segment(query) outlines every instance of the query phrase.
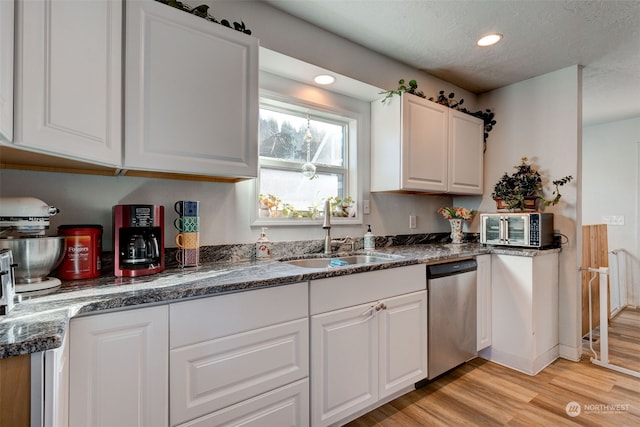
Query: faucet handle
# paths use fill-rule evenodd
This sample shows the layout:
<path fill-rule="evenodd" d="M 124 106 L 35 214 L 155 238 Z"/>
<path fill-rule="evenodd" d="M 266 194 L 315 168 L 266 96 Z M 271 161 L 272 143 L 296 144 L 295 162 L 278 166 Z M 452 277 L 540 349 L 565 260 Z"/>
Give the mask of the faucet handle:
<path fill-rule="evenodd" d="M 341 239 L 332 239 L 332 243 L 336 243 L 341 245 L 348 244 L 351 246 L 352 253 L 355 249 L 355 245 L 356 241 L 349 236 L 347 236 Z"/>

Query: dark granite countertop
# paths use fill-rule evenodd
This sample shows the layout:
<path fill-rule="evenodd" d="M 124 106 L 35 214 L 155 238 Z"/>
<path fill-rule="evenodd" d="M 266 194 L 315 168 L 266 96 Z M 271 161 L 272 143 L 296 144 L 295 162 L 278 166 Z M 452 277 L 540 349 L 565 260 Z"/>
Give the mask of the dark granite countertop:
<path fill-rule="evenodd" d="M 304 268 L 273 260 L 265 261 L 217 262 L 184 269 L 168 269 L 156 275 L 133 278 L 102 277 L 91 280 L 65 282 L 49 294 L 29 297 L 18 303 L 8 315 L 0 317 L 0 359 L 9 357 L 54 349 L 61 346 L 70 319 L 80 315 L 149 304 L 166 304 L 180 300 L 283 285 L 316 279 L 465 257 L 486 253 L 502 253 L 521 256 L 534 256 L 546 251 L 519 249 L 490 248 L 471 243 L 462 245 L 436 244 L 393 246 L 377 249 L 372 252 L 356 251 L 361 254 L 375 254 L 385 258 L 384 262 L 369 264 L 360 264 L 331 268 Z M 305 257 L 319 257 L 316 253 Z"/>

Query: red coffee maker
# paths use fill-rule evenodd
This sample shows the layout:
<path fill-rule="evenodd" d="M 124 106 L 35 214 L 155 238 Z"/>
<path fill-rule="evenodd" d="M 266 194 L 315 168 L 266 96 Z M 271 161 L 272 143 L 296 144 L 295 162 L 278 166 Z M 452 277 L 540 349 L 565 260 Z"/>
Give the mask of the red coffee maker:
<path fill-rule="evenodd" d="M 164 253 L 164 206 L 154 205 L 130 204 L 132 205 L 117 205 L 113 207 L 114 260 L 114 275 L 120 277 L 132 277 L 150 275 L 163 271 L 165 266 Z"/>

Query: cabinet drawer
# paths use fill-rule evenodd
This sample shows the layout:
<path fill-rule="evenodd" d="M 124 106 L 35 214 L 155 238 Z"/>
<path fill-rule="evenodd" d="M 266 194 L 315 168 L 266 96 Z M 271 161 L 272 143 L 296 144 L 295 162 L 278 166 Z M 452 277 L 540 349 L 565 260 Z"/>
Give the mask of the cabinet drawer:
<path fill-rule="evenodd" d="M 311 280 L 310 291 L 310 314 L 312 315 L 343 308 L 426 289 L 426 268 L 423 263 L 409 266 L 336 277 L 315 280 Z"/>
<path fill-rule="evenodd" d="M 279 324 L 176 349 L 170 352 L 170 409 L 172 425 L 190 420 L 218 410 L 308 376 L 309 366 L 308 350 L 309 346 L 308 327 L 307 317 L 295 321 Z"/>
<path fill-rule="evenodd" d="M 181 425 L 181 427 L 239 426 L 259 427 L 268 426 L 291 427 L 305 427 L 309 425 L 309 385 L 308 378 L 256 397 Z"/>
<path fill-rule="evenodd" d="M 283 322 L 299 319 L 308 315 L 308 282 L 255 290 L 170 304 L 170 349 L 206 341 Z"/>

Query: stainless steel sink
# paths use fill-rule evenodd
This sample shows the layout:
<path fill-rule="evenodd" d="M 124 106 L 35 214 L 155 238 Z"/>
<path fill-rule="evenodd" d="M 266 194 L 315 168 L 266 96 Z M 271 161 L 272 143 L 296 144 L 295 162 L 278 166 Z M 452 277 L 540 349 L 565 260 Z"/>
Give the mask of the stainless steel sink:
<path fill-rule="evenodd" d="M 301 267 L 308 268 L 318 268 L 337 267 L 350 265 L 378 263 L 383 262 L 387 262 L 392 259 L 388 258 L 370 255 L 351 255 L 353 256 L 348 256 L 328 258 L 312 258 L 292 260 L 286 260 L 282 262 Z M 332 260 L 338 260 L 347 263 L 343 265 L 330 265 Z"/>

